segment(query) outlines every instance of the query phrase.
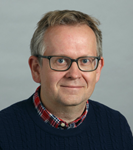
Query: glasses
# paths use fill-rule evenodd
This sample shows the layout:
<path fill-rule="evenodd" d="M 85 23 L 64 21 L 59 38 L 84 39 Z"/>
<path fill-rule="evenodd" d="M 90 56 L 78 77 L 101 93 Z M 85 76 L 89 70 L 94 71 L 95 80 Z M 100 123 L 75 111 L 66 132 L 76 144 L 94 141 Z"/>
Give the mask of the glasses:
<path fill-rule="evenodd" d="M 98 66 L 99 60 L 102 58 L 93 56 L 88 56 L 80 57 L 76 59 L 72 59 L 68 57 L 64 56 L 50 56 L 34 55 L 37 57 L 45 58 L 49 60 L 49 64 L 51 69 L 57 71 L 64 71 L 68 70 L 71 66 L 73 62 L 76 62 L 79 69 L 80 70 L 84 72 L 90 72 L 96 70 Z"/>

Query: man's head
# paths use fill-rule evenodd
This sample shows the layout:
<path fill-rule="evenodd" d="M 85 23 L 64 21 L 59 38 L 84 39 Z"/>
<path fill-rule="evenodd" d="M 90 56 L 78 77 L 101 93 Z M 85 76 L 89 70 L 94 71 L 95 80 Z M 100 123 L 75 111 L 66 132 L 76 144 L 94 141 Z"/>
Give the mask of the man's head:
<path fill-rule="evenodd" d="M 102 55 L 102 35 L 100 30 L 98 27 L 98 26 L 100 23 L 98 20 L 88 15 L 78 11 L 63 10 L 61 11 L 53 11 L 49 12 L 46 14 L 44 16 L 38 23 L 38 25 L 36 31 L 35 31 L 31 41 L 31 46 L 30 44 L 31 50 L 31 55 L 35 55 L 39 54 L 43 55 L 46 49 L 46 47 L 44 39 L 45 34 L 47 30 L 51 27 L 59 25 L 69 25 L 73 26 L 86 24 L 88 26 L 92 29 L 95 34 L 97 43 L 97 55 L 101 57 Z"/>
<path fill-rule="evenodd" d="M 80 110 L 83 109 L 87 100 L 91 95 L 95 87 L 96 82 L 98 82 L 100 75 L 104 62 L 102 57 L 102 53 L 101 42 L 102 41 L 101 32 L 97 26 L 99 22 L 84 13 L 73 11 L 55 11 L 46 14 L 38 23 L 38 27 L 33 36 L 31 43 L 31 49 L 32 55 L 29 59 L 29 63 L 34 81 L 41 84 L 41 91 L 40 95 L 43 102 L 45 106 L 48 110 L 52 112 L 56 108 L 61 109 L 65 109 L 66 107 L 77 106 Z M 37 57 L 38 53 L 42 57 L 48 57 L 46 58 L 42 58 L 41 65 Z M 68 57 L 74 60 L 70 68 L 68 68 L 70 60 Z M 100 56 L 100 60 L 98 60 L 97 56 Z M 56 56 L 54 59 L 50 57 Z M 59 56 L 58 60 L 55 58 Z M 77 59 L 81 57 L 83 59 Z M 97 69 L 95 66 L 98 65 Z M 52 68 L 56 70 L 52 70 Z"/>

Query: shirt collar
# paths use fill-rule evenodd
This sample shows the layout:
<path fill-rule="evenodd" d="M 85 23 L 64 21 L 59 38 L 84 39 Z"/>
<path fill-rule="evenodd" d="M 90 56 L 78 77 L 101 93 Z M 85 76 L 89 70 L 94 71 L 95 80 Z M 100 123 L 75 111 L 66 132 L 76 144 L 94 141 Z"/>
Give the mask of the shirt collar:
<path fill-rule="evenodd" d="M 40 85 L 36 90 L 33 96 L 33 101 L 35 108 L 37 111 L 39 115 L 43 120 L 44 122 L 49 124 L 53 127 L 62 129 L 66 129 L 75 128 L 81 124 L 85 118 L 88 112 L 89 107 L 89 103 L 87 100 L 86 105 L 86 106 L 84 111 L 82 115 L 78 118 L 72 122 L 68 124 L 69 123 L 67 123 L 61 119 L 56 117 L 48 111 L 42 103 L 40 99 L 39 93 L 40 91 Z"/>

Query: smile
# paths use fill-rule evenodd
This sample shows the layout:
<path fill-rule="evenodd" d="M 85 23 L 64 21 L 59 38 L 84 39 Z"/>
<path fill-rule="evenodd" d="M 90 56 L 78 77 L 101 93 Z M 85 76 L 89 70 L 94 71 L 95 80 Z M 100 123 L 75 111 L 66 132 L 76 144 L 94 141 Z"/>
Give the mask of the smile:
<path fill-rule="evenodd" d="M 82 88 L 84 86 L 69 86 L 61 85 L 61 87 L 68 88 Z"/>

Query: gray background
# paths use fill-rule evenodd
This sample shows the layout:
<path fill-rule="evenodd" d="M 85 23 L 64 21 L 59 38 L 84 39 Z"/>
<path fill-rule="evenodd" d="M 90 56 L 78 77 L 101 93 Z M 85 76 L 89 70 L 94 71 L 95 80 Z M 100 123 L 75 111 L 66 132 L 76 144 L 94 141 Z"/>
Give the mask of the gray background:
<path fill-rule="evenodd" d="M 91 98 L 104 104 L 112 108 L 120 111 L 127 119 L 129 123 L 132 130 L 133 131 L 133 74 L 133 7 L 133 1 L 131 0 L 66 0 L 31 0 L 0 0 L 0 110 L 18 101 L 28 98 L 35 90 L 38 84 L 33 82 L 28 64 L 28 59 L 30 55 L 30 50 L 29 46 L 32 35 L 36 27 L 36 23 L 41 19 L 42 15 L 48 11 L 52 10 L 61 9 L 71 9 L 78 10 L 91 15 L 97 18 L 102 22 L 100 27 L 103 33 L 103 52 L 105 61 L 105 65 L 102 71 L 101 78 L 99 82 L 97 83 L 96 88 Z"/>

